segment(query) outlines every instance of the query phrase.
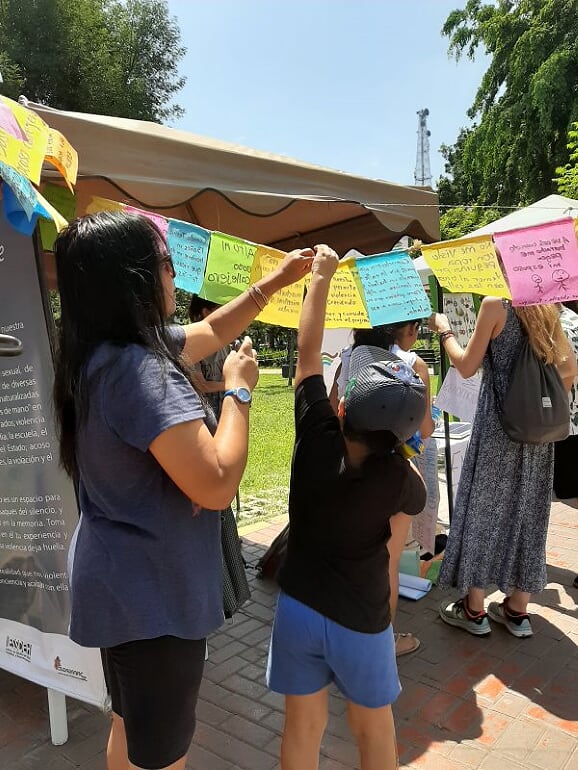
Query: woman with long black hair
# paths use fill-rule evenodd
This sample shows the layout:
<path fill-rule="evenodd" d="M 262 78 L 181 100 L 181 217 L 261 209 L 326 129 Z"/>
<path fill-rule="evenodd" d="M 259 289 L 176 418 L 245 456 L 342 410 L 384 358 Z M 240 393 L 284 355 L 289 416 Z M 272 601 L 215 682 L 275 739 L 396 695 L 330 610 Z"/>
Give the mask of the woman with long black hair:
<path fill-rule="evenodd" d="M 293 251 L 276 270 L 205 320 L 179 328 L 166 323 L 175 311 L 174 267 L 161 233 L 146 217 L 106 211 L 73 221 L 56 239 L 55 250 L 62 313 L 54 392 L 62 465 L 77 483 L 81 515 L 70 556 L 71 612 L 70 637 L 80 645 L 100 648 L 112 703 L 112 725 L 107 754 L 109 770 L 140 768 L 182 770 L 195 725 L 195 707 L 203 670 L 206 639 L 223 621 L 219 511 L 229 505 L 239 485 L 247 458 L 249 407 L 259 372 L 249 337 L 229 355 L 222 370 L 226 388 L 221 417 L 214 435 L 206 428 L 202 403 L 187 375 L 191 365 L 229 343 L 245 329 L 274 292 L 302 277 L 311 268 L 312 250 Z"/>

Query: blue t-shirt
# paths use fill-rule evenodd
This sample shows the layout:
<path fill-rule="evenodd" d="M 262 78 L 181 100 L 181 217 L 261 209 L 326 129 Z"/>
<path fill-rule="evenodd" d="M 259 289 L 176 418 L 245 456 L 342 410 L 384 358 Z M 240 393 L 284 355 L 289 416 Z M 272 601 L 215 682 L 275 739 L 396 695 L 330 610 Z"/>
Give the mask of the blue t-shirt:
<path fill-rule="evenodd" d="M 204 409 L 196 392 L 181 372 L 168 361 L 160 362 L 148 349 L 135 343 L 122 347 L 104 343 L 97 348 L 87 366 L 89 409 L 86 422 L 78 429 L 77 454 L 80 473 L 79 494 L 81 517 L 71 558 L 71 611 L 70 638 L 86 647 L 109 647 L 130 641 L 169 635 L 190 639 L 201 639 L 221 626 L 223 618 L 220 531 L 219 513 L 196 508 L 171 480 L 147 449 L 155 438 L 172 425 L 204 418 Z M 185 334 L 179 329 L 181 348 Z"/>

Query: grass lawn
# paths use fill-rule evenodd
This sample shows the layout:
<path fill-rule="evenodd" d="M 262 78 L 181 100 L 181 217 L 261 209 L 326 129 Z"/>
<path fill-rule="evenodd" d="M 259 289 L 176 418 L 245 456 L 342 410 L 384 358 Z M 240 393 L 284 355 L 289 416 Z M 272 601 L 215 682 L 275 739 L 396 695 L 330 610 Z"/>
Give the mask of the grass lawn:
<path fill-rule="evenodd" d="M 258 519 L 269 519 L 287 512 L 288 489 L 290 472 L 290 464 L 294 440 L 293 388 L 287 386 L 287 381 L 278 374 L 271 374 L 262 369 L 251 409 L 249 455 L 247 466 L 241 485 L 241 509 L 240 522 L 245 524 Z"/>
<path fill-rule="evenodd" d="M 239 523 L 245 525 L 260 520 L 266 520 L 287 513 L 288 491 L 290 472 L 290 464 L 294 440 L 294 391 L 280 375 L 268 373 L 268 369 L 261 369 L 259 382 L 254 394 L 253 404 L 251 408 L 251 420 L 248 464 L 240 487 L 241 507 Z M 432 395 L 437 392 L 438 380 L 437 376 L 431 376 Z"/>

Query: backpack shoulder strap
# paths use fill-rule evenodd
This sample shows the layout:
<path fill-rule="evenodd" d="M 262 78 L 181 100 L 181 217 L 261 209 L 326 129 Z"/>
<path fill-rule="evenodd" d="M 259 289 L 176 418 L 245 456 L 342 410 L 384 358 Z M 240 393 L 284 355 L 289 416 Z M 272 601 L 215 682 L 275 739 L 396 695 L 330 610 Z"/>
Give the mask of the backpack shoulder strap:
<path fill-rule="evenodd" d="M 496 372 L 492 350 L 493 339 L 491 338 L 487 349 L 487 353 L 490 365 L 492 386 L 496 408 L 499 414 L 503 414 L 503 403 L 500 397 L 496 387 L 496 380 L 495 376 Z"/>

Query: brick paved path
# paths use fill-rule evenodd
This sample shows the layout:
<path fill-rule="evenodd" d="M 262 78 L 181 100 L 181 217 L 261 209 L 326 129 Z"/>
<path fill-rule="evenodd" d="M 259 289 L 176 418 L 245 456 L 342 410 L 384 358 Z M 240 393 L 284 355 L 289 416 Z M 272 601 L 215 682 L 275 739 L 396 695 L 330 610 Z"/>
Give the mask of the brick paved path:
<path fill-rule="evenodd" d="M 415 630 L 423 642 L 419 653 L 400 659 L 400 672 L 404 690 L 395 707 L 402 768 L 429 770 L 578 770 L 578 631 L 577 590 L 570 587 L 578 568 L 578 512 L 560 503 L 553 504 L 548 547 L 549 585 L 533 602 L 535 637 L 519 641 L 497 626 L 488 639 L 477 639 L 441 624 L 436 611 L 442 593 L 436 589 L 418 603 L 401 600 L 397 630 Z M 227 625 L 210 640 L 210 654 L 198 709 L 198 726 L 188 765 L 191 770 L 270 770 L 277 768 L 282 718 L 282 699 L 266 690 L 264 676 L 268 640 L 276 588 L 251 576 L 253 599 L 231 624 Z M 0 670 L 0 770 L 105 770 L 104 747 L 108 730 L 107 718 L 93 708 L 69 699 L 68 708 L 70 739 L 65 746 L 55 747 L 50 744 L 45 690 Z M 346 726 L 344 701 L 335 691 L 330 698 L 331 719 L 322 749 L 321 770 L 341 770 L 358 767 L 356 753 Z M 253 563 L 282 525 L 277 523 L 245 535 L 245 554 Z"/>

